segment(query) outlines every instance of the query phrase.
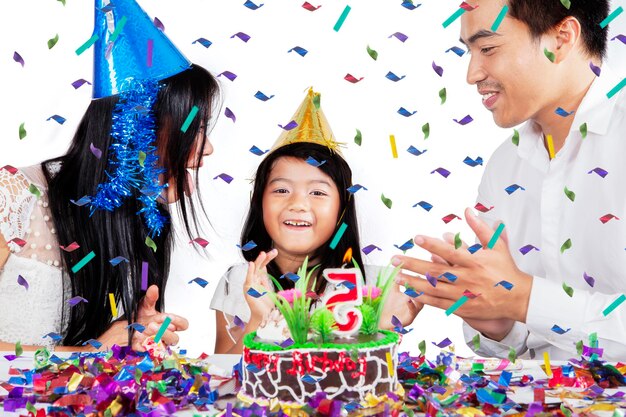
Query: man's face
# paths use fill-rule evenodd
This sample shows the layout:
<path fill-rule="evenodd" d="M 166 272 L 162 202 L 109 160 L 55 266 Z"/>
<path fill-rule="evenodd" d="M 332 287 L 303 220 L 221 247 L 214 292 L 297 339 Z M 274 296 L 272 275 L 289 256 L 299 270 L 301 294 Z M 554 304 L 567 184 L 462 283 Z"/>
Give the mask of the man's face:
<path fill-rule="evenodd" d="M 517 125 L 546 111 L 553 112 L 559 104 L 552 103 L 555 97 L 554 64 L 547 59 L 543 52 L 544 44 L 543 39 L 534 40 L 525 24 L 508 16 L 504 18 L 496 32 L 491 31 L 491 27 L 506 2 L 502 0 L 477 0 L 473 5 L 478 7 L 471 11 L 463 14 L 461 20 L 461 41 L 468 46 L 471 58 L 467 74 L 468 83 L 477 85 L 478 91 L 482 96 L 485 107 L 492 112 L 496 125 L 507 128 Z"/>

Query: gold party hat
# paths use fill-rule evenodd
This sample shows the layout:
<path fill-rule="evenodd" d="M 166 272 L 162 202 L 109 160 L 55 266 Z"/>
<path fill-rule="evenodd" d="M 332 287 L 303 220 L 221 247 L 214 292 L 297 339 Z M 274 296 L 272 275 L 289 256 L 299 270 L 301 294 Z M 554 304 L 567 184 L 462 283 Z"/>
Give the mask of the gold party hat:
<path fill-rule="evenodd" d="M 346 145 L 336 141 L 329 124 L 321 108 L 320 102 L 321 94 L 313 91 L 310 87 L 307 94 L 294 115 L 291 120 L 298 124 L 293 129 L 283 131 L 271 149 L 275 149 L 289 144 L 299 142 L 305 142 L 316 143 L 327 147 L 332 151 L 341 154 L 339 147 Z"/>

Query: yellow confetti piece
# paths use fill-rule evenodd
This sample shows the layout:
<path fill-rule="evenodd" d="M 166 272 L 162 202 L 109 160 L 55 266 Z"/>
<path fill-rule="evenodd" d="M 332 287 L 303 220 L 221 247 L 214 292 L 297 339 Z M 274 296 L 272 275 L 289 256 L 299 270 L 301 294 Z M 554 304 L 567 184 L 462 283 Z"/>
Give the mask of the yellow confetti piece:
<path fill-rule="evenodd" d="M 390 142 L 392 153 L 393 158 L 398 158 L 397 146 L 396 145 L 395 135 L 390 135 Z"/>
<path fill-rule="evenodd" d="M 122 410 L 123 407 L 122 404 L 117 401 L 117 399 L 113 401 L 107 409 L 107 411 L 110 411 L 111 415 L 115 416 L 119 414 Z"/>
<path fill-rule="evenodd" d="M 117 318 L 117 309 L 115 299 L 115 297 L 113 293 L 109 293 L 109 298 L 112 315 L 113 319 Z"/>
<path fill-rule="evenodd" d="M 76 391 L 79 385 L 83 379 L 85 375 L 78 373 L 74 373 L 70 379 L 69 384 L 68 382 L 67 388 L 69 392 L 73 392 Z"/>
<path fill-rule="evenodd" d="M 545 372 L 548 377 L 548 378 L 552 378 L 552 374 L 550 360 L 549 354 L 548 352 L 544 352 L 543 355 L 544 358 Z"/>
<path fill-rule="evenodd" d="M 394 370 L 391 353 L 390 352 L 386 352 L 386 358 L 389 371 L 391 377 L 395 376 L 394 375 Z"/>
<path fill-rule="evenodd" d="M 546 138 L 546 140 L 548 148 L 550 160 L 554 159 L 555 155 L 554 148 L 553 139 L 551 135 L 547 135 Z"/>
<path fill-rule="evenodd" d="M 457 410 L 456 413 L 466 417 L 483 416 L 485 415 L 484 412 L 476 408 L 472 407 L 462 407 Z"/>

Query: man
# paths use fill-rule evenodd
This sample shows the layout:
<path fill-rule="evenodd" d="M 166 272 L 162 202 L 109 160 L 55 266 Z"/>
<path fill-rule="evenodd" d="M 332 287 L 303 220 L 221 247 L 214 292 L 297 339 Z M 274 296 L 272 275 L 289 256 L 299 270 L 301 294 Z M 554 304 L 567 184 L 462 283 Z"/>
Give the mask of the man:
<path fill-rule="evenodd" d="M 545 351 L 557 360 L 576 356 L 578 341 L 593 349 L 595 333 L 604 359 L 626 359 L 626 303 L 619 305 L 626 290 L 626 171 L 626 91 L 614 91 L 625 74 L 613 75 L 605 65 L 598 77 L 592 69 L 601 67 L 606 47 L 608 30 L 598 24 L 608 16 L 609 0 L 573 1 L 568 11 L 558 0 L 479 0 L 472 4 L 476 8 L 462 15 L 461 39 L 472 53 L 466 80 L 475 85 L 498 126 L 509 128 L 525 122 L 514 137 L 505 141 L 494 153 L 485 170 L 479 189 L 478 201 L 485 207 L 479 219 L 468 208 L 464 216 L 484 248 L 472 254 L 464 246 L 456 249 L 453 240 L 416 236 L 415 243 L 432 254 L 433 263 L 403 256 L 394 257 L 394 263 L 423 276 L 427 274 L 439 278 L 436 286 L 421 278 L 403 274 L 398 281 L 424 292 L 419 301 L 439 308 L 452 310 L 463 319 L 466 342 L 480 340 L 479 355 L 507 357 L 512 349 L 531 358 Z M 505 5 L 510 9 L 495 32 L 491 26 Z M 499 223 L 505 224 L 505 231 L 496 242 L 495 230 Z M 586 349 L 586 355 L 601 351 Z"/>

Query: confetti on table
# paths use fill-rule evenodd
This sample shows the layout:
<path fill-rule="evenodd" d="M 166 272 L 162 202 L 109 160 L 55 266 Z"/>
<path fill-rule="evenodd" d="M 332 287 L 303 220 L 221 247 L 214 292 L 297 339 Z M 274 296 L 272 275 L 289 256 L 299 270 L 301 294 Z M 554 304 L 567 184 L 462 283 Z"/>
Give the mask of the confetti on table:
<path fill-rule="evenodd" d="M 94 145 L 92 144 L 94 143 L 90 143 L 90 150 L 93 155 L 98 159 L 101 159 L 102 155 L 102 151 Z"/>
<path fill-rule="evenodd" d="M 448 214 L 442 218 L 442 221 L 446 224 L 447 224 L 453 220 L 456 219 L 461 219 L 460 217 L 454 214 Z"/>
<path fill-rule="evenodd" d="M 358 78 L 358 79 L 352 75 L 348 73 L 344 78 L 347 81 L 354 84 L 359 82 L 365 77 Z"/>
<path fill-rule="evenodd" d="M 19 127 L 19 138 L 20 140 L 24 139 L 27 135 L 27 132 L 25 128 L 25 123 L 21 123 Z"/>
<path fill-rule="evenodd" d="M 206 48 L 209 48 L 212 44 L 212 42 L 202 37 L 199 38 L 192 42 L 192 44 L 194 44 L 198 43 Z"/>
<path fill-rule="evenodd" d="M 406 75 L 403 75 L 399 77 L 394 73 L 390 71 L 386 74 L 386 76 L 385 77 L 390 80 L 394 82 L 400 81 L 406 77 Z"/>
<path fill-rule="evenodd" d="M 77 200 L 70 199 L 70 202 L 75 205 L 81 207 L 91 202 L 91 198 L 88 196 L 84 196 Z"/>
<path fill-rule="evenodd" d="M 523 191 L 525 191 L 525 188 L 517 184 L 513 184 L 504 189 L 510 195 L 519 189 Z"/>
<path fill-rule="evenodd" d="M 544 48 L 544 54 L 549 61 L 553 63 L 554 63 L 556 58 L 554 53 L 550 51 L 546 48 Z"/>
<path fill-rule="evenodd" d="M 428 138 L 430 134 L 430 127 L 429 123 L 427 123 L 422 126 L 422 131 L 424 135 L 424 140 L 428 139 Z"/>
<path fill-rule="evenodd" d="M 355 144 L 356 144 L 359 146 L 363 145 L 362 144 L 362 134 L 360 130 L 358 129 L 356 129 L 356 134 L 354 140 Z"/>
<path fill-rule="evenodd" d="M 620 6 L 615 10 L 601 22 L 600 23 L 600 27 L 603 29 L 612 21 L 617 17 L 623 12 L 623 8 L 624 7 Z"/>
<path fill-rule="evenodd" d="M 446 102 L 447 96 L 446 88 L 444 87 L 439 91 L 439 95 L 441 102 L 440 104 L 442 105 Z"/>
<path fill-rule="evenodd" d="M 492 236 L 487 246 L 488 249 L 493 249 L 505 227 L 504 223 L 500 223 L 495 231 Z"/>
<path fill-rule="evenodd" d="M 155 336 L 154 341 L 155 343 L 159 343 L 165 332 L 169 326 L 171 322 L 171 318 L 168 316 L 166 316 L 156 335 Z"/>
<path fill-rule="evenodd" d="M 572 245 L 571 239 L 568 238 L 562 245 L 559 252 L 564 253 L 564 251 L 569 249 L 573 246 Z"/>
<path fill-rule="evenodd" d="M 80 248 L 80 245 L 75 241 L 66 246 L 60 245 L 59 246 L 62 250 L 68 253 L 70 253 L 74 251 L 79 248 Z"/>
<path fill-rule="evenodd" d="M 141 290 L 145 292 L 148 288 L 148 281 L 149 267 L 149 263 L 145 261 L 142 261 L 141 280 Z"/>
<path fill-rule="evenodd" d="M 390 209 L 392 208 L 392 204 L 393 204 L 391 199 L 385 197 L 384 194 L 381 194 L 381 200 L 386 207 Z"/>
<path fill-rule="evenodd" d="M 381 251 L 383 250 L 379 247 L 373 244 L 369 244 L 371 245 L 368 245 L 363 248 L 362 247 L 362 252 L 366 255 L 368 255 L 375 250 Z"/>
<path fill-rule="evenodd" d="M 415 114 L 418 111 L 415 111 L 411 112 L 404 108 L 405 107 L 400 107 L 397 112 L 399 114 L 405 117 L 409 117 Z"/>
<path fill-rule="evenodd" d="M 421 155 L 427 151 L 426 149 L 422 151 L 416 148 L 412 145 L 407 149 L 407 152 L 411 154 L 416 156 L 420 156 Z"/>
<path fill-rule="evenodd" d="M 588 174 L 595 173 L 601 177 L 604 178 L 608 175 L 608 171 L 604 170 L 603 168 L 597 167 L 592 170 L 588 172 Z"/>
<path fill-rule="evenodd" d="M 252 240 L 250 240 L 242 246 L 241 247 L 238 243 L 236 246 L 243 251 L 248 251 L 253 249 L 257 247 L 257 244 Z"/>
<path fill-rule="evenodd" d="M 70 306 L 73 307 L 82 302 L 87 303 L 89 302 L 85 298 L 78 296 L 76 296 L 71 298 L 67 301 Z"/>
<path fill-rule="evenodd" d="M 223 71 L 223 72 L 217 75 L 217 77 L 223 76 L 227 78 L 228 80 L 233 81 L 237 78 L 237 75 L 229 71 Z"/>
<path fill-rule="evenodd" d="M 247 294 L 255 298 L 259 298 L 267 293 L 264 291 L 262 294 L 252 287 L 247 290 Z"/>
<path fill-rule="evenodd" d="M 528 244 L 519 249 L 520 253 L 522 253 L 522 255 L 525 255 L 531 251 L 534 250 L 540 251 L 540 249 L 533 245 L 529 244 Z"/>
<path fill-rule="evenodd" d="M 626 86 L 626 78 L 625 78 L 612 89 L 607 93 L 607 97 L 610 99 L 625 86 Z"/>
<path fill-rule="evenodd" d="M 496 286 L 501 286 L 507 290 L 510 291 L 514 286 L 514 284 L 504 280 L 503 280 L 493 285 Z"/>
<path fill-rule="evenodd" d="M 505 17 L 507 13 L 509 8 L 508 5 L 504 5 L 498 15 L 491 27 L 491 31 L 496 32 L 498 29 L 501 23 Z"/>
<path fill-rule="evenodd" d="M 480 156 L 475 159 L 473 159 L 468 156 L 462 162 L 471 167 L 482 166 L 483 164 L 483 160 Z"/>
<path fill-rule="evenodd" d="M 414 243 L 413 239 L 409 239 L 401 245 L 397 246 L 399 245 L 394 244 L 395 247 L 400 250 L 404 252 L 414 247 Z"/>
<path fill-rule="evenodd" d="M 425 201 L 421 201 L 412 206 L 412 207 L 416 207 L 419 206 L 428 212 L 429 211 L 433 208 L 433 205 Z"/>
<path fill-rule="evenodd" d="M 199 111 L 198 107 L 194 105 L 188 115 L 185 121 L 181 127 L 181 131 L 185 134 Z"/>
<path fill-rule="evenodd" d="M 21 64 L 22 67 L 24 67 L 25 63 L 21 55 L 16 51 L 15 51 L 13 56 L 13 60 L 18 63 Z"/>
<path fill-rule="evenodd" d="M 378 52 L 371 48 L 370 47 L 368 44 L 366 48 L 368 54 L 372 59 L 376 61 L 378 57 Z"/>
<path fill-rule="evenodd" d="M 306 49 L 299 46 L 295 46 L 287 51 L 288 53 L 295 52 L 302 57 L 303 57 L 309 52 Z"/>
<path fill-rule="evenodd" d="M 283 126 L 283 125 L 278 124 L 278 126 L 282 129 L 286 131 L 290 131 L 291 130 L 298 126 L 298 123 L 293 120 L 292 119 L 289 123 Z"/>
<path fill-rule="evenodd" d="M 98 34 L 92 34 L 94 35 L 90 38 L 75 51 L 76 55 L 80 55 L 93 45 L 99 38 Z"/>
<path fill-rule="evenodd" d="M 401 6 L 404 7 L 409 10 L 413 10 L 422 5 L 420 4 L 415 5 L 412 0 L 403 0 Z"/>
<path fill-rule="evenodd" d="M 443 28 L 446 28 L 463 14 L 463 13 L 467 10 L 463 8 L 459 8 L 447 19 L 442 23 Z"/>
<path fill-rule="evenodd" d="M 399 32 L 396 32 L 392 34 L 387 37 L 390 38 L 394 37 L 399 40 L 403 43 L 408 39 L 408 36 L 403 33 Z"/>
<path fill-rule="evenodd" d="M 339 31 L 347 17 L 351 9 L 350 5 L 346 5 L 343 11 L 333 28 L 334 31 L 337 32 Z"/>
<path fill-rule="evenodd" d="M 472 122 L 473 120 L 473 118 L 469 115 L 464 116 L 461 120 L 453 119 L 455 122 L 463 126 L 464 126 Z"/>
<path fill-rule="evenodd" d="M 257 5 L 250 0 L 247 0 L 243 5 L 251 10 L 256 10 L 264 5 L 263 3 L 258 5 Z"/>
<path fill-rule="evenodd" d="M 546 350 L 546 352 L 543 352 L 545 371 L 545 372 L 548 377 L 548 378 L 552 378 L 552 373 L 549 354 Z"/>
<path fill-rule="evenodd" d="M 574 192 L 570 190 L 566 187 L 564 188 L 564 192 L 568 199 L 573 202 L 575 201 L 575 198 L 576 196 Z"/>
<path fill-rule="evenodd" d="M 54 120 L 56 122 L 61 125 L 62 125 L 65 123 L 66 119 L 61 116 L 55 114 L 46 119 L 46 121 Z"/>
<path fill-rule="evenodd" d="M 560 107 L 558 107 L 555 111 L 556 114 L 562 117 L 567 117 L 575 113 L 573 112 L 575 111 L 568 112 L 564 109 Z"/>
<path fill-rule="evenodd" d="M 304 2 L 302 6 L 304 8 L 307 10 L 312 12 L 315 11 L 321 7 L 321 5 L 317 6 L 314 6 L 312 5 L 308 2 Z"/>
<path fill-rule="evenodd" d="M 470 254 L 473 254 L 479 250 L 483 248 L 481 244 L 475 243 L 477 244 L 475 244 L 471 246 L 467 249 Z"/>
<path fill-rule="evenodd" d="M 123 262 L 129 263 L 129 261 L 127 258 L 120 256 L 118 256 L 108 261 L 112 264 L 110 265 L 116 266 Z"/>
<path fill-rule="evenodd" d="M 436 172 L 445 178 L 449 178 L 448 177 L 451 173 L 451 172 L 444 168 L 440 167 L 430 172 L 430 174 L 432 174 Z"/>
<path fill-rule="evenodd" d="M 153 250 L 153 252 L 157 252 L 157 248 L 156 243 L 149 237 L 151 236 L 147 236 L 144 243 L 145 243 L 145 245 Z"/>
<path fill-rule="evenodd" d="M 59 35 L 57 34 L 52 38 L 47 41 L 48 49 L 52 49 L 57 43 L 59 39 Z"/>
<path fill-rule="evenodd" d="M 614 215 L 609 213 L 609 214 L 604 215 L 598 219 L 604 224 L 605 224 L 611 220 L 613 219 L 620 220 L 617 216 Z"/>
<path fill-rule="evenodd" d="M 616 299 L 610 305 L 603 310 L 603 314 L 605 317 L 607 316 L 625 301 L 626 301 L 626 295 L 622 294 Z"/>
<path fill-rule="evenodd" d="M 562 287 L 564 291 L 570 298 L 573 297 L 574 290 L 573 288 L 569 286 L 564 282 L 562 285 Z"/>
<path fill-rule="evenodd" d="M 354 184 L 346 189 L 350 194 L 354 194 L 360 190 L 362 189 L 367 191 L 368 189 L 365 187 L 359 184 Z"/>
<path fill-rule="evenodd" d="M 85 84 L 92 85 L 91 82 L 88 81 L 84 79 L 79 79 L 71 83 L 72 86 L 76 89 L 77 89 L 84 85 Z"/>
<path fill-rule="evenodd" d="M 435 72 L 441 77 L 442 77 L 443 73 L 443 68 L 439 66 L 433 60 L 432 65 L 432 67 Z"/>
<path fill-rule="evenodd" d="M 585 281 L 590 287 L 594 287 L 595 283 L 595 279 L 584 272 L 583 275 L 583 277 Z"/>
<path fill-rule="evenodd" d="M 196 277 L 188 282 L 188 284 L 194 283 L 200 286 L 200 287 L 204 288 L 208 285 L 208 281 L 200 277 Z"/>
<path fill-rule="evenodd" d="M 18 275 L 17 280 L 18 285 L 22 286 L 23 287 L 27 290 L 29 289 L 29 285 L 27 281 L 22 275 Z"/>
<path fill-rule="evenodd" d="M 108 295 L 109 297 L 110 307 L 112 314 L 113 319 L 117 318 L 117 308 L 116 306 L 115 297 L 113 293 L 109 293 Z"/>
<path fill-rule="evenodd" d="M 81 260 L 75 265 L 71 268 L 71 271 L 75 274 L 79 271 L 88 263 L 95 258 L 96 254 L 92 251 L 88 254 Z"/>
<path fill-rule="evenodd" d="M 465 50 L 461 48 L 456 46 L 452 46 L 452 47 L 446 50 L 445 52 L 447 53 L 451 51 L 455 53 L 457 56 L 462 57 L 466 52 Z"/>

